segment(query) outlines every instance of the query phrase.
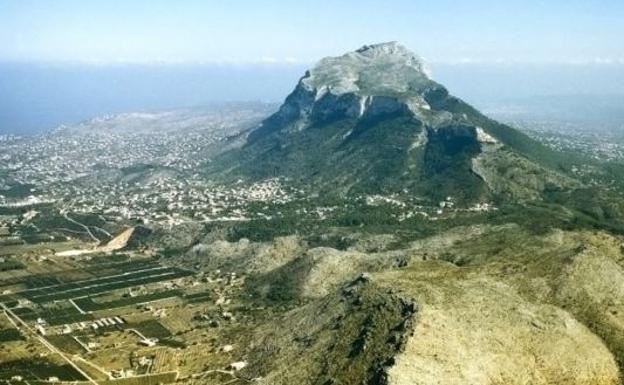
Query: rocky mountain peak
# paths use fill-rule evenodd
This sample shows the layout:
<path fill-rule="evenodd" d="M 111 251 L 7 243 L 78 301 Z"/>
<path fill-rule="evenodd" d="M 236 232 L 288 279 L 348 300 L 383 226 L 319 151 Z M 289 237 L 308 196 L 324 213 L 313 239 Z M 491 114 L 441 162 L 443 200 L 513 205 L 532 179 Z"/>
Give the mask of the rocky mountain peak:
<path fill-rule="evenodd" d="M 301 130 L 313 124 L 342 117 L 359 118 L 373 118 L 380 115 L 396 114 L 421 115 L 432 109 L 429 102 L 430 96 L 443 99 L 448 94 L 445 88 L 429 78 L 422 61 L 416 54 L 397 42 L 378 43 L 366 46 L 339 56 L 323 58 L 301 78 L 296 88 L 288 97 L 278 112 L 265 123 L 273 129 Z"/>
<path fill-rule="evenodd" d="M 337 57 L 328 57 L 323 59 L 302 78 L 301 83 L 308 91 L 316 91 L 318 98 L 328 92 L 338 96 L 347 93 L 355 93 L 361 96 L 404 96 L 430 86 L 432 82 L 425 69 L 423 62 L 416 54 L 397 42 L 390 42 L 362 46 L 356 50 Z"/>
<path fill-rule="evenodd" d="M 412 51 L 395 41 L 388 42 L 365 45 L 355 51 L 357 53 L 363 56 L 374 58 L 391 55 L 397 57 L 402 57 L 408 60 L 409 65 L 419 66 L 422 70 L 422 60 Z"/>

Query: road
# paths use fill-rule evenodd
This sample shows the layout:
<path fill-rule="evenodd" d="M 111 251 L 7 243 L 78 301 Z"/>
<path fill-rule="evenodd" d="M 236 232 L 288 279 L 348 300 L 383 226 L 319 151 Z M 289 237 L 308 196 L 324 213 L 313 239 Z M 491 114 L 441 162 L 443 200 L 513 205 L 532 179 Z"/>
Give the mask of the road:
<path fill-rule="evenodd" d="M 89 236 L 98 244 L 101 242 L 98 238 L 94 236 L 89 227 L 69 217 L 67 213 L 65 212 L 64 211 L 63 215 L 67 220 L 85 229 Z"/>

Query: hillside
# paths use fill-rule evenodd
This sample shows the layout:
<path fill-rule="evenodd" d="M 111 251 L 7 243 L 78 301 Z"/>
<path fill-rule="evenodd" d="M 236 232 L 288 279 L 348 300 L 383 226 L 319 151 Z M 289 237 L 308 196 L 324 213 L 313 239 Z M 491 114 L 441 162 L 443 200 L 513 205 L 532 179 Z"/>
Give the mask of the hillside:
<path fill-rule="evenodd" d="M 366 46 L 338 57 L 325 58 L 305 74 L 277 112 L 262 122 L 258 128 L 251 132 L 242 148 L 234 150 L 216 160 L 217 171 L 253 179 L 280 176 L 309 187 L 334 194 L 404 192 L 437 200 L 452 196 L 462 202 L 482 201 L 497 196 L 523 201 L 539 198 L 546 189 L 566 189 L 577 184 L 567 176 L 565 163 L 554 153 L 515 129 L 489 119 L 461 100 L 451 95 L 446 88 L 429 77 L 421 60 L 413 53 L 399 44 L 393 42 Z"/>
<path fill-rule="evenodd" d="M 486 225 L 452 228 L 444 233 L 414 241 L 400 249 L 374 252 L 360 250 L 365 243 L 378 240 L 362 238 L 347 250 L 309 246 L 299 237 L 277 238 L 270 245 L 241 241 L 233 243 L 219 242 L 197 246 L 182 259 L 183 263 L 209 270 L 219 268 L 245 275 L 245 296 L 263 308 L 276 310 L 272 318 L 245 327 L 237 336 L 249 364 L 240 375 L 245 378 L 255 378 L 264 384 L 537 384 L 619 385 L 622 365 L 622 306 L 620 298 L 622 275 L 622 239 L 603 232 L 573 232 L 556 230 L 538 237 L 512 224 L 497 226 Z"/>

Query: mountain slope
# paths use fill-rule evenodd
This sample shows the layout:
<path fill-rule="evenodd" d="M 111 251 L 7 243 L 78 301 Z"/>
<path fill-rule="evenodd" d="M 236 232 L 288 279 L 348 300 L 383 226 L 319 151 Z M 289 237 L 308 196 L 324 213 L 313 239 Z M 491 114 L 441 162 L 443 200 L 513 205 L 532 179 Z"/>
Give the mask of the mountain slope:
<path fill-rule="evenodd" d="M 215 163 L 224 170 L 256 179 L 277 176 L 283 176 L 323 191 L 343 193 L 365 192 L 370 193 L 402 191 L 437 199 L 451 195 L 461 201 L 477 201 L 501 195 L 518 200 L 536 199 L 546 189 L 571 187 L 575 182 L 556 171 L 560 162 L 550 151 L 518 131 L 489 119 L 459 99 L 454 97 L 441 85 L 429 78 L 420 59 L 405 47 L 393 42 L 367 46 L 338 57 L 325 58 L 304 75 L 279 110 L 248 135 L 246 144 L 240 149 L 226 155 Z"/>

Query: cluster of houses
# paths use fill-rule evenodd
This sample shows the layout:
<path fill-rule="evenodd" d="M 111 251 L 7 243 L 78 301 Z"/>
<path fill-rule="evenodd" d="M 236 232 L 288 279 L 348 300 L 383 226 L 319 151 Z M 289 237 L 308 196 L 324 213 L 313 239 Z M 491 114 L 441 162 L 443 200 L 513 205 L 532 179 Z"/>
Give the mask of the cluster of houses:
<path fill-rule="evenodd" d="M 65 324 L 53 330 L 58 334 L 70 334 L 75 330 L 85 330 L 88 326 L 91 330 L 95 331 L 99 329 L 118 325 L 122 325 L 126 323 L 122 317 L 117 316 L 105 317 L 92 321 L 87 322 L 83 321 L 70 324 Z M 48 326 L 46 320 L 40 317 L 36 320 L 35 327 L 36 330 L 39 334 L 44 336 L 48 334 L 49 329 L 45 329 Z"/>
<path fill-rule="evenodd" d="M 96 330 L 100 328 L 108 327 L 117 325 L 121 325 L 125 323 L 125 322 L 122 318 L 118 316 L 102 318 L 91 323 L 90 326 L 92 330 Z"/>

